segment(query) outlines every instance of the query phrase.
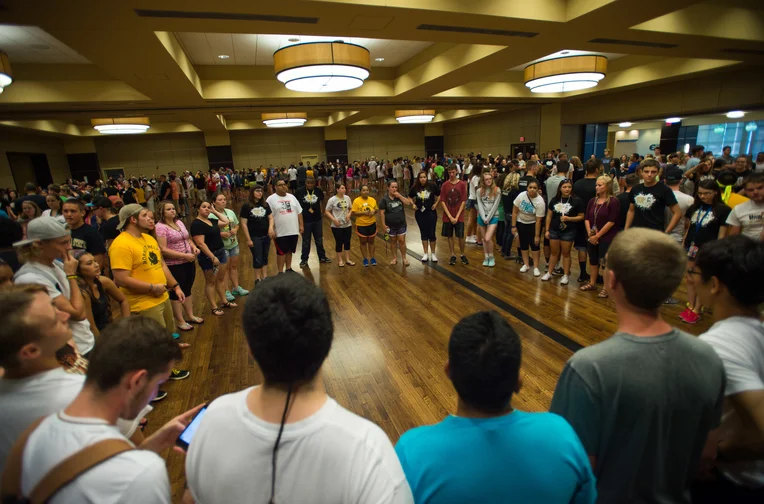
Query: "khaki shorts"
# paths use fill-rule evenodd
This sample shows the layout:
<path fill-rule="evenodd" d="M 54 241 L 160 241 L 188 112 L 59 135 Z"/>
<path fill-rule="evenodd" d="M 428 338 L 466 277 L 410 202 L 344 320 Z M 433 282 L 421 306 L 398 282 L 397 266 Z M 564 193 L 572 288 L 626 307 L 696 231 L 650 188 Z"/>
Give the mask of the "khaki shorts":
<path fill-rule="evenodd" d="M 175 331 L 175 325 L 171 302 L 168 297 L 168 299 L 156 306 L 140 312 L 133 312 L 134 315 L 141 315 L 152 319 L 158 322 L 163 327 L 173 332 Z"/>

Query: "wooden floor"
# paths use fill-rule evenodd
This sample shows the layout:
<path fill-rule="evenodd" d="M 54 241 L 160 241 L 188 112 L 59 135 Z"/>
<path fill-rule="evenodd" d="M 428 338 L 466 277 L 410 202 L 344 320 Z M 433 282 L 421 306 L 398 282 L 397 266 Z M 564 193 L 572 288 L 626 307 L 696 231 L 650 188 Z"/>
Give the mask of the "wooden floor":
<path fill-rule="evenodd" d="M 522 275 L 516 262 L 497 259 L 496 268 L 482 267 L 482 246 L 468 245 L 469 266 L 448 266 L 448 245 L 445 239 L 437 240 L 438 265 L 423 265 L 418 259 L 422 252 L 419 230 L 409 210 L 407 243 L 411 267 L 390 266 L 383 240 L 377 240 L 377 267 L 362 268 L 358 241 L 353 238 L 351 254 L 357 266 L 338 268 L 334 253 L 334 239 L 324 218 L 324 245 L 333 264 L 318 264 L 314 245 L 309 264 L 301 273 L 321 287 L 329 298 L 335 324 L 334 344 L 323 369 L 327 392 L 343 406 L 381 426 L 394 442 L 411 427 L 434 423 L 455 410 L 456 395 L 444 372 L 450 328 L 464 316 L 482 310 L 498 310 L 523 338 L 523 388 L 513 401 L 516 408 L 528 411 L 542 411 L 548 408 L 559 374 L 574 350 L 605 340 L 617 327 L 612 301 L 596 298 L 596 292 L 579 292 L 577 263 L 569 286 L 559 286 L 559 276 L 546 283 L 528 273 Z M 157 405 L 149 417 L 148 434 L 174 416 L 202 402 L 260 383 L 262 378 L 249 353 L 241 326 L 241 313 L 245 301 L 222 317 L 212 316 L 203 293 L 203 279 L 199 273 L 193 291 L 196 314 L 206 320 L 192 332 L 182 333 L 182 341 L 191 342 L 181 367 L 191 371 L 190 379 L 166 384 L 169 397 Z M 176 453 L 166 454 L 174 501 L 179 501 L 184 485 L 184 459 Z M 711 324 L 706 319 L 691 327 L 676 318 L 684 305 L 664 306 L 666 319 L 697 335 Z M 254 281 L 250 251 L 243 246 L 240 268 L 242 286 L 252 290 Z M 271 247 L 271 270 L 275 274 L 275 253 Z M 675 296 L 685 301 L 684 285 Z M 292 266 L 300 272 L 298 252 Z"/>

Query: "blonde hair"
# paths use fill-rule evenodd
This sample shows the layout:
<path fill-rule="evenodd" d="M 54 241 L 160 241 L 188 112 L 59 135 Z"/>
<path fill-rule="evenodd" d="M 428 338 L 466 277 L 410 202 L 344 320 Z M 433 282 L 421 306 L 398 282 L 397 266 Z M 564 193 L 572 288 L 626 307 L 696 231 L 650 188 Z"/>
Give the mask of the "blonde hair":
<path fill-rule="evenodd" d="M 478 189 L 481 195 L 487 193 L 486 189 L 489 187 L 485 184 L 486 176 L 494 180 L 492 176 L 490 172 L 483 172 L 480 179 Z M 498 190 L 498 188 L 495 182 L 491 185 L 492 190 L 491 195 L 494 195 Z"/>
<path fill-rule="evenodd" d="M 579 157 L 575 156 L 572 156 L 569 161 L 571 162 L 569 163 L 578 168 L 583 166 L 583 164 Z"/>
<path fill-rule="evenodd" d="M 503 191 L 509 191 L 512 189 L 519 189 L 519 185 L 520 175 L 518 172 L 511 172 L 505 176 L 502 187 Z"/>
<path fill-rule="evenodd" d="M 601 181 L 605 183 L 606 188 L 606 192 L 608 200 L 612 197 L 614 197 L 614 193 L 612 181 L 614 180 L 610 176 L 606 175 L 602 175 L 596 178 L 596 183 Z"/>

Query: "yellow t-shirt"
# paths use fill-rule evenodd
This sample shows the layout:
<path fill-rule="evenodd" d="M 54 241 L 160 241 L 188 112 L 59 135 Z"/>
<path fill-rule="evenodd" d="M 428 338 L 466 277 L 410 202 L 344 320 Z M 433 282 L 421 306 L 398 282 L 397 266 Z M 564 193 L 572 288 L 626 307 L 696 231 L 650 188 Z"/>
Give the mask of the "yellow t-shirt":
<path fill-rule="evenodd" d="M 135 197 L 136 201 L 138 204 L 142 204 L 146 203 L 146 201 L 144 189 L 139 187 L 140 188 L 134 188 L 135 190 Z"/>
<path fill-rule="evenodd" d="M 166 285 L 167 280 L 162 267 L 162 260 L 161 251 L 156 240 L 148 234 L 142 234 L 142 238 L 137 238 L 126 232 L 122 232 L 112 243 L 109 249 L 109 256 L 112 269 L 131 271 L 132 278 L 154 284 Z M 125 295 L 129 302 L 131 312 L 141 312 L 156 306 L 168 299 L 168 294 L 164 293 L 160 296 L 155 296 L 151 294 L 136 294 L 122 287 L 120 289 Z"/>
<path fill-rule="evenodd" d="M 376 215 L 364 215 L 362 212 L 367 208 L 373 211 L 379 209 L 376 200 L 370 196 L 365 200 L 359 196 L 353 201 L 352 210 L 356 218 L 356 226 L 369 226 L 376 223 Z"/>
<path fill-rule="evenodd" d="M 726 203 L 731 209 L 738 205 L 744 203 L 750 199 L 734 192 L 730 194 L 730 198 Z"/>

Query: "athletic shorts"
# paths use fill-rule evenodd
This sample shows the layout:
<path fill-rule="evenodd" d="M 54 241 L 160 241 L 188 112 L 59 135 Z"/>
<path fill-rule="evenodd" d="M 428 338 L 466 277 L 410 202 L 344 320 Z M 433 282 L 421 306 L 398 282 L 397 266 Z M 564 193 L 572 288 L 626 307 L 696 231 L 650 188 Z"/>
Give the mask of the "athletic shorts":
<path fill-rule="evenodd" d="M 275 243 L 277 255 L 284 255 L 297 252 L 296 251 L 299 235 L 288 235 L 290 236 L 275 237 Z"/>
<path fill-rule="evenodd" d="M 494 225 L 498 224 L 499 220 L 498 216 L 493 216 L 488 224 L 489 225 Z M 488 225 L 483 222 L 483 221 L 481 216 L 479 215 L 478 214 L 477 222 L 479 226 L 484 227 Z"/>
<path fill-rule="evenodd" d="M 406 235 L 407 231 L 407 226 L 403 225 L 405 226 L 399 227 L 390 227 L 389 230 L 388 234 L 390 237 L 401 236 Z"/>
<path fill-rule="evenodd" d="M 371 238 L 375 237 L 377 233 L 376 223 L 368 226 L 357 226 L 356 231 L 358 235 L 367 238 Z"/>
<path fill-rule="evenodd" d="M 454 235 L 458 238 L 464 238 L 464 222 L 457 222 L 456 224 L 452 224 L 450 221 L 442 223 L 442 228 L 441 235 L 444 237 L 453 237 Z"/>

